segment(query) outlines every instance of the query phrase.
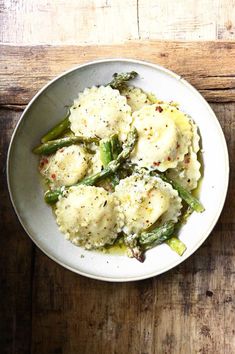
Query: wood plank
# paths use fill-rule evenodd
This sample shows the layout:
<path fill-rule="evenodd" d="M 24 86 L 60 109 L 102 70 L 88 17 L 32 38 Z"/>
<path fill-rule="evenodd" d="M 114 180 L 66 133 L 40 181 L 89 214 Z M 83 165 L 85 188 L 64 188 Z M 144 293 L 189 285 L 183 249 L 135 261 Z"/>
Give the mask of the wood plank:
<path fill-rule="evenodd" d="M 231 164 L 230 188 L 225 207 L 218 223 L 209 238 L 198 251 L 185 262 L 169 272 L 158 277 L 138 282 L 116 284 L 87 279 L 62 268 L 37 250 L 34 278 L 34 296 L 32 324 L 32 353 L 131 353 L 160 354 L 197 353 L 221 353 L 230 354 L 235 352 L 235 333 L 234 329 L 235 317 L 235 251 L 232 245 L 235 235 L 234 213 L 235 209 L 235 170 Z M 235 104 L 213 104 L 212 106 L 222 125 L 228 144 L 231 162 L 235 162 L 235 132 L 234 128 Z"/>
<path fill-rule="evenodd" d="M 196 40 L 235 39 L 235 0 L 180 0 L 176 1 L 168 0 L 132 0 L 126 1 L 112 0 L 46 0 L 29 1 L 25 0 L 9 0 L 0 2 L 0 21 L 2 28 L 0 35 L 0 42 L 15 44 L 31 45 L 40 44 L 66 45 L 77 44 L 111 44 L 140 39 L 175 40 Z"/>
<path fill-rule="evenodd" d="M 235 0 L 186 0 L 174 1 L 170 0 L 158 1 L 154 1 L 138 0 L 139 14 L 139 27 L 140 39 L 184 40 L 213 40 L 218 39 L 231 40 L 235 40 Z"/>
<path fill-rule="evenodd" d="M 124 41 L 130 39 L 138 39 L 137 12 L 137 4 L 136 0 L 121 1 L 117 0 L 68 0 L 47 0 L 28 1 L 24 0 L 19 1 L 11 0 L 0 3 L 0 22 L 2 26 L 2 30 L 0 33 L 0 42 L 6 43 L 25 44 L 84 44 L 111 43 Z"/>
<path fill-rule="evenodd" d="M 143 42 L 139 41 L 120 45 L 106 46 L 60 46 L 56 47 L 44 46 L 28 47 L 0 45 L 0 75 L 1 79 L 0 86 L 0 104 L 5 105 L 14 104 L 18 105 L 27 104 L 34 94 L 46 83 L 60 73 L 79 64 L 93 60 L 104 58 L 119 57 L 141 59 L 162 65 L 174 71 L 188 80 L 211 102 L 224 102 L 235 101 L 235 42 L 203 42 L 180 42 Z"/>
<path fill-rule="evenodd" d="M 216 28 L 217 30 L 217 34 L 216 38 L 218 39 L 235 40 L 235 0 L 218 0 L 217 5 L 216 15 L 217 17 L 217 24 Z"/>
<path fill-rule="evenodd" d="M 219 6 L 218 1 L 210 0 L 201 0 L 197 1 L 193 0 L 175 1 L 170 0 L 160 1 L 153 1 L 139 0 L 139 7 L 140 39 L 146 39 L 179 40 L 215 40 L 217 37 L 217 14 L 216 10 Z M 230 11 L 232 8 L 232 3 L 229 7 Z M 221 10 L 225 11 L 224 7 L 222 6 Z"/>
<path fill-rule="evenodd" d="M 0 141 L 0 149 L 1 153 L 0 166 L 1 173 L 0 176 L 0 194 L 1 198 L 0 217 L 1 242 L 0 253 L 0 343 L 1 353 L 7 354 L 26 353 L 30 353 L 31 333 L 31 302 L 32 296 L 31 291 L 33 271 L 32 265 L 33 263 L 32 243 L 23 230 L 18 221 L 10 202 L 6 182 L 6 172 L 5 170 L 6 156 L 10 138 L 14 127 L 19 118 L 19 112 L 0 109 L 0 130 L 1 134 Z"/>

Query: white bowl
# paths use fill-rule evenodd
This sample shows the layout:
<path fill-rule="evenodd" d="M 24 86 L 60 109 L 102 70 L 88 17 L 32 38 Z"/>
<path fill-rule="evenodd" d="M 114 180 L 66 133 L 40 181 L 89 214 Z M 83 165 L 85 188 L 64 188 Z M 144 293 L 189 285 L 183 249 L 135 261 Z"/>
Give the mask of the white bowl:
<path fill-rule="evenodd" d="M 63 266 L 77 273 L 93 278 L 109 281 L 132 281 L 151 277 L 162 273 L 174 267 L 182 262 L 198 249 L 208 236 L 217 222 L 225 200 L 228 184 L 229 169 L 227 149 L 225 139 L 217 118 L 208 104 L 196 89 L 178 75 L 160 66 L 145 62 L 127 59 L 107 59 L 81 65 L 61 75 L 42 88 L 29 104 L 22 115 L 13 134 L 8 153 L 7 168 L 8 186 L 13 206 L 22 225 L 35 244 L 48 256 Z M 134 85 L 155 93 L 158 98 L 167 101 L 175 101 L 179 103 L 181 109 L 192 117 L 199 127 L 202 139 L 204 174 L 200 191 L 200 199 L 206 210 L 201 214 L 193 213 L 180 233 L 180 238 L 187 246 L 187 250 L 181 258 L 164 244 L 147 252 L 145 262 L 141 263 L 124 255 L 108 254 L 92 251 L 87 251 L 74 245 L 65 239 L 58 229 L 54 216 L 50 207 L 45 204 L 43 197 L 43 190 L 37 169 L 38 157 L 32 154 L 31 150 L 40 140 L 41 136 L 61 119 L 65 113 L 67 105 L 71 105 L 79 92 L 90 86 L 104 84 L 110 81 L 113 73 L 134 70 L 140 74 L 134 81 Z"/>

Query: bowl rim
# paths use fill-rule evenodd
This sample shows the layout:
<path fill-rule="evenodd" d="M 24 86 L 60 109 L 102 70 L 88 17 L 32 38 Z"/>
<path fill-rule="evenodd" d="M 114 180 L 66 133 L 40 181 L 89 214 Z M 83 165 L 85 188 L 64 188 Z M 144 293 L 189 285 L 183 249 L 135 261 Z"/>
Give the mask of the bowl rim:
<path fill-rule="evenodd" d="M 58 75 L 43 86 L 31 99 L 22 113 L 15 127 L 10 140 L 6 162 L 6 166 L 7 184 L 11 202 L 13 206 L 16 215 L 21 225 L 26 233 L 37 247 L 47 256 L 54 261 L 65 268 L 73 272 L 86 277 L 98 280 L 113 282 L 126 282 L 142 280 L 157 276 L 166 272 L 174 268 L 183 262 L 193 254 L 195 253 L 210 235 L 220 216 L 227 196 L 229 181 L 229 155 L 226 140 L 221 126 L 214 112 L 206 100 L 197 89 L 181 76 L 170 70 L 160 65 L 152 63 L 147 61 L 129 58 L 104 58 L 102 59 L 94 60 L 76 66 Z M 143 65 L 162 71 L 180 81 L 200 99 L 209 112 L 215 119 L 214 121 L 217 126 L 219 132 L 221 143 L 223 146 L 223 151 L 225 166 L 225 174 L 226 178 L 224 181 L 224 186 L 217 212 L 203 236 L 190 251 L 189 253 L 180 257 L 168 266 L 158 271 L 153 272 L 140 276 L 116 278 L 115 277 L 99 276 L 81 271 L 64 263 L 59 259 L 43 249 L 29 232 L 24 224 L 15 204 L 10 181 L 10 160 L 15 137 L 18 129 L 25 118 L 26 114 L 38 97 L 53 83 L 76 70 L 89 66 L 101 63 L 112 62 L 118 62 L 118 61 Z"/>

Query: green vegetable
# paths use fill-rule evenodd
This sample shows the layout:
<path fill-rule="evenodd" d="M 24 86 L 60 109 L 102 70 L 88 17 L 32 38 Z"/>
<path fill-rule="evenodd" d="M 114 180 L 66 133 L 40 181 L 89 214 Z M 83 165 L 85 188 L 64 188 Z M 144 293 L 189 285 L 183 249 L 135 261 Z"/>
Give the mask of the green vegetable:
<path fill-rule="evenodd" d="M 127 246 L 131 252 L 132 256 L 138 260 L 139 262 L 143 263 L 145 259 L 145 255 L 143 250 L 138 246 L 132 247 L 127 245 Z"/>
<path fill-rule="evenodd" d="M 123 162 L 128 158 L 134 147 L 137 141 L 138 137 L 137 131 L 134 127 L 128 134 L 126 143 L 125 144 L 122 151 L 118 156 L 116 160 L 109 162 L 107 166 L 101 171 L 92 176 L 86 178 L 76 184 L 77 185 L 83 184 L 84 185 L 95 185 L 96 183 L 104 178 L 109 176 L 116 172 L 120 167 Z M 45 201 L 49 204 L 54 204 L 58 199 L 59 195 L 62 195 L 64 190 L 68 189 L 70 187 L 67 187 L 63 186 L 56 190 L 50 191 L 50 190 L 45 193 Z"/>
<path fill-rule="evenodd" d="M 101 139 L 99 145 L 100 159 L 103 166 L 106 167 L 110 161 L 111 162 L 113 160 L 112 151 L 111 143 L 110 139 Z"/>
<path fill-rule="evenodd" d="M 173 237 L 166 241 L 166 242 L 170 247 L 173 251 L 175 251 L 178 255 L 182 256 L 183 254 L 186 250 L 186 245 L 176 237 Z"/>
<path fill-rule="evenodd" d="M 122 148 L 117 134 L 112 134 L 114 135 L 111 135 L 110 139 L 112 155 L 112 159 L 115 160 L 118 156 L 122 150 Z"/>
<path fill-rule="evenodd" d="M 102 139 L 100 142 L 100 147 L 99 145 L 100 151 L 100 158 L 103 166 L 106 167 L 110 161 L 114 160 L 112 150 L 112 138 L 109 139 Z M 116 172 L 114 175 L 110 176 L 112 185 L 114 186 L 118 184 L 119 182 L 118 175 L 117 177 Z M 116 155 L 115 160 L 117 157 Z"/>
<path fill-rule="evenodd" d="M 130 71 L 132 72 L 120 73 L 116 73 L 113 75 L 113 79 L 108 85 L 112 87 L 114 89 L 121 89 L 124 85 L 125 87 L 126 82 L 130 80 L 135 78 L 138 74 L 134 71 Z"/>
<path fill-rule="evenodd" d="M 56 125 L 45 135 L 41 138 L 41 142 L 44 143 L 49 142 L 47 141 L 53 140 L 59 137 L 70 127 L 70 123 L 69 119 L 70 111 L 69 111 L 64 119 Z"/>
<path fill-rule="evenodd" d="M 172 235 L 174 231 L 175 224 L 171 221 L 169 221 L 158 227 L 150 232 L 143 232 L 139 237 L 139 243 L 145 250 L 157 245 L 164 243 L 167 240 L 172 237 Z"/>
<path fill-rule="evenodd" d="M 188 191 L 177 182 L 170 180 L 168 180 L 169 182 L 173 187 L 173 188 L 177 190 L 180 196 L 194 211 L 199 212 L 203 212 L 205 209 L 199 200 L 195 197 Z"/>
<path fill-rule="evenodd" d="M 49 190 L 45 192 L 44 197 L 45 200 L 47 204 L 53 205 L 54 204 L 58 201 L 59 196 L 62 195 L 63 191 L 63 189 L 62 188 L 55 190 L 51 191 Z"/>
<path fill-rule="evenodd" d="M 157 172 L 159 171 L 153 171 L 163 180 L 171 184 L 173 188 L 177 190 L 180 196 L 194 211 L 199 212 L 203 212 L 205 209 L 198 199 L 193 196 L 193 195 L 177 182 L 172 180 L 167 177 L 162 173 Z"/>
<path fill-rule="evenodd" d="M 112 154 L 112 158 L 113 160 L 117 159 L 118 155 L 121 153 L 122 149 L 122 147 L 118 138 L 118 136 L 117 134 L 113 134 L 110 138 Z M 119 184 L 120 180 L 120 176 L 119 171 L 112 176 L 112 180 L 111 180 L 113 187 L 114 187 Z"/>
<path fill-rule="evenodd" d="M 47 155 L 51 154 L 55 152 L 59 149 L 63 147 L 64 147 L 79 143 L 93 143 L 91 142 L 98 143 L 99 139 L 95 137 L 93 138 L 70 136 L 72 137 L 67 137 L 49 141 L 38 146 L 33 149 L 33 153 L 40 155 Z"/>

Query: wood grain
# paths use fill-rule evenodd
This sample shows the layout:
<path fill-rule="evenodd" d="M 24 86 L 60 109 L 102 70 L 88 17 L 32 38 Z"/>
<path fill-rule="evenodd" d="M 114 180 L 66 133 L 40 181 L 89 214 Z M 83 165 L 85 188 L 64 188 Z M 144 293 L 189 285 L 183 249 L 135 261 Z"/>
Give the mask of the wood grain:
<path fill-rule="evenodd" d="M 235 101 L 235 42 L 185 42 L 143 42 L 139 41 L 120 45 L 106 46 L 57 46 L 59 47 L 43 46 L 28 47 L 0 45 L 0 74 L 1 78 L 0 87 L 0 104 L 5 105 L 20 105 L 27 104 L 34 94 L 46 83 L 60 73 L 79 64 L 97 59 L 115 57 L 134 58 L 148 61 L 162 65 L 174 71 L 186 79 L 191 83 L 211 102 L 226 102 Z"/>
<path fill-rule="evenodd" d="M 1 172 L 0 177 L 0 230 L 1 235 L 0 258 L 0 353 L 29 353 L 31 344 L 31 314 L 32 294 L 31 290 L 33 275 L 33 262 L 34 256 L 32 243 L 25 233 L 20 225 L 11 205 L 6 182 L 6 155 L 8 146 L 13 129 L 19 118 L 19 112 L 0 109 L 0 168 Z"/>
<path fill-rule="evenodd" d="M 71 0 L 36 0 L 32 1 L 24 0 L 5 0 L 0 3 L 0 21 L 2 28 L 0 35 L 0 41 L 4 43 L 29 45 L 42 44 L 68 44 L 108 44 L 124 42 L 128 40 L 146 39 L 169 40 L 196 40 L 235 39 L 235 0 L 180 0 L 176 1 L 168 0 Z"/>

